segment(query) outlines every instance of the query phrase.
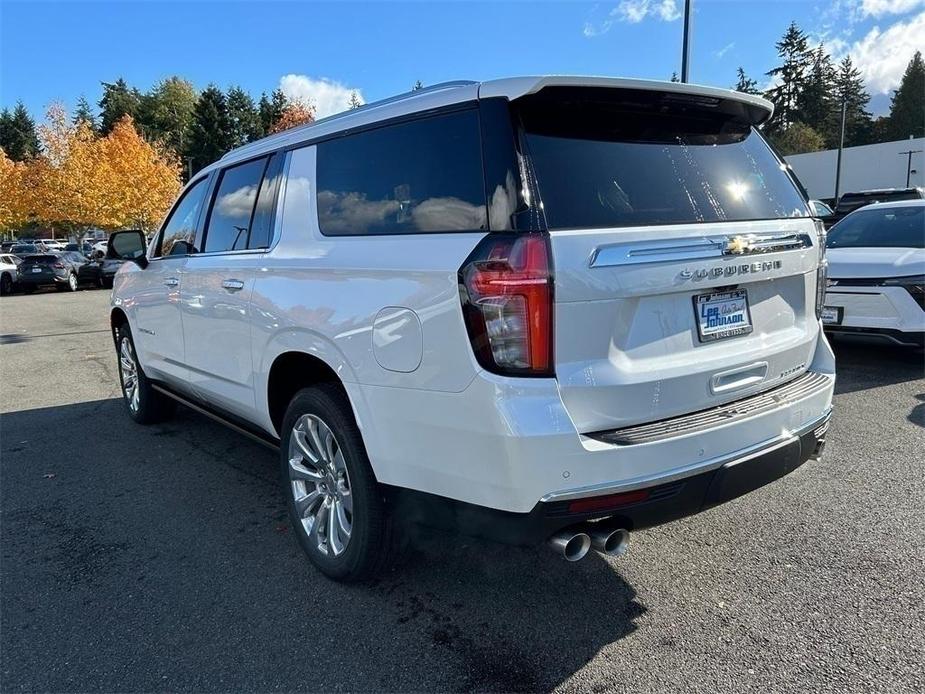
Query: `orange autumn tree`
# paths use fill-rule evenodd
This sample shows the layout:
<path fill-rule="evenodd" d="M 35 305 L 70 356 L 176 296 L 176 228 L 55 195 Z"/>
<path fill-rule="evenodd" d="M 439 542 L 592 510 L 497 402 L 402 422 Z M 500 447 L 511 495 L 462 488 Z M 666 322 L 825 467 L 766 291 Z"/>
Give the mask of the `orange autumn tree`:
<path fill-rule="evenodd" d="M 180 165 L 176 158 L 158 145 L 149 143 L 139 135 L 129 117 L 121 119 L 106 137 L 98 137 L 86 123 L 71 124 L 63 107 L 54 104 L 47 112 L 45 124 L 39 128 L 43 154 L 26 163 L 17 172 L 0 161 L 1 185 L 12 192 L 10 211 L 0 208 L 0 223 L 12 227 L 29 220 L 47 226 L 71 229 L 94 227 L 110 229 L 128 227 L 152 229 L 165 214 L 180 188 Z"/>
<path fill-rule="evenodd" d="M 279 117 L 270 127 L 270 134 L 279 132 L 314 121 L 315 111 L 314 106 L 300 101 L 293 101 L 284 108 Z"/>
<path fill-rule="evenodd" d="M 25 163 L 12 161 L 0 147 L 0 230 L 12 229 L 22 226 L 28 222 L 31 202 L 30 197 L 26 191 Z"/>

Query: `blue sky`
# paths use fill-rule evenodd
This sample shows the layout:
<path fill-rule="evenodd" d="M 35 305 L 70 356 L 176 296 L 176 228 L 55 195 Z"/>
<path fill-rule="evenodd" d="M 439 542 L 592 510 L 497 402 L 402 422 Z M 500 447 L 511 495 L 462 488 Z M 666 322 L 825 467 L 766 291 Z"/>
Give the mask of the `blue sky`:
<path fill-rule="evenodd" d="M 53 100 L 71 107 L 82 93 L 94 104 L 101 96 L 100 82 L 122 77 L 142 90 L 175 73 L 201 87 L 212 81 L 224 88 L 237 83 L 255 95 L 282 85 L 289 94 L 313 99 L 321 113 L 340 109 L 354 88 L 367 102 L 409 89 L 417 78 L 428 84 L 451 79 L 482 79 L 520 74 L 551 73 L 597 74 L 666 79 L 680 67 L 681 0 L 618 0 L 614 2 L 241 2 L 150 2 L 98 3 L 0 0 L 0 105 L 9 106 L 21 99 L 37 118 Z M 816 38 L 824 38 L 837 55 L 850 52 L 863 71 L 873 97 L 872 110 L 881 113 L 888 109 L 888 97 L 915 48 L 925 48 L 925 0 L 694 0 L 692 82 L 730 87 L 739 64 L 763 84 L 776 59 L 774 45 L 792 19 Z"/>

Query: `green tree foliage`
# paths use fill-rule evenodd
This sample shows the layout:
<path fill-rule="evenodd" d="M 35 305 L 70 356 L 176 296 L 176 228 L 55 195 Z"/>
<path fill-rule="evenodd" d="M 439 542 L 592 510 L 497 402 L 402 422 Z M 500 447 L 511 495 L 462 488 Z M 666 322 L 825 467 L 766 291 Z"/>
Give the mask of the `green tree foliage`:
<path fill-rule="evenodd" d="M 780 41 L 775 44 L 781 64 L 765 73 L 776 80 L 777 85 L 766 92 L 766 97 L 775 104 L 775 113 L 765 128 L 772 136 L 784 132 L 792 124 L 800 120 L 799 110 L 801 93 L 805 83 L 806 74 L 811 64 L 812 55 L 808 48 L 808 38 L 793 21 Z"/>
<path fill-rule="evenodd" d="M 892 96 L 890 112 L 890 122 L 888 131 L 890 139 L 906 139 L 910 137 L 925 137 L 925 64 L 920 51 L 916 51 L 905 71 L 899 87 Z"/>
<path fill-rule="evenodd" d="M 358 108 L 363 105 L 358 96 L 357 92 L 353 91 L 350 98 L 349 105 L 349 109 L 353 110 L 354 109 Z"/>
<path fill-rule="evenodd" d="M 147 93 L 141 97 L 137 115 L 137 120 L 140 128 L 148 139 L 160 141 L 175 153 L 180 154 L 185 150 L 189 136 L 189 130 L 192 124 L 194 111 L 198 96 L 192 83 L 174 75 L 158 83 Z"/>
<path fill-rule="evenodd" d="M 232 141 L 234 148 L 260 138 L 266 133 L 261 122 L 260 114 L 251 96 L 240 87 L 232 87 L 227 94 L 227 103 L 229 116 L 231 124 Z"/>
<path fill-rule="evenodd" d="M 141 93 L 135 88 L 129 88 L 124 79 L 120 77 L 115 83 L 102 83 L 103 89 L 103 96 L 99 102 L 100 112 L 100 131 L 102 135 L 107 135 L 113 127 L 123 116 L 128 115 L 137 121 L 141 102 Z"/>
<path fill-rule="evenodd" d="M 85 96 L 81 95 L 77 102 L 72 121 L 75 126 L 84 123 L 88 125 L 92 131 L 96 132 L 98 128 L 98 124 L 96 120 L 96 116 L 90 104 Z"/>
<path fill-rule="evenodd" d="M 774 137 L 774 142 L 783 155 L 787 155 L 817 151 L 825 149 L 825 139 L 811 127 L 800 122 L 790 124 L 786 131 Z"/>
<path fill-rule="evenodd" d="M 827 144 L 831 148 L 837 147 L 840 135 L 841 104 L 845 103 L 845 147 L 871 143 L 873 128 L 871 115 L 866 109 L 871 97 L 866 91 L 860 71 L 853 65 L 850 56 L 846 56 L 839 64 L 837 72 L 833 80 L 833 93 L 828 127 L 825 132 Z"/>
<path fill-rule="evenodd" d="M 761 94 L 757 87 L 757 81 L 749 78 L 741 66 L 737 70 L 737 81 L 733 88 L 736 91 L 754 95 Z"/>
<path fill-rule="evenodd" d="M 227 101 L 223 92 L 211 83 L 201 94 L 195 106 L 185 156 L 191 158 L 193 171 L 197 171 L 217 160 L 234 146 L 232 124 L 229 114 Z"/>
<path fill-rule="evenodd" d="M 262 132 L 270 132 L 274 125 L 279 121 L 288 105 L 288 101 L 280 89 L 276 89 L 272 93 L 270 98 L 267 98 L 266 94 L 262 92 L 258 107 Z"/>
<path fill-rule="evenodd" d="M 832 122 L 831 118 L 835 104 L 836 71 L 829 56 L 825 50 L 824 45 L 820 43 L 817 48 L 809 51 L 809 65 L 802 84 L 797 91 L 797 110 L 800 121 L 824 136 L 827 141 Z"/>
<path fill-rule="evenodd" d="M 424 85 L 422 81 L 418 79 L 418 81 L 417 79 L 412 87 L 412 91 L 416 91 L 424 88 Z"/>
<path fill-rule="evenodd" d="M 20 100 L 16 105 L 11 113 L 7 108 L 0 112 L 0 146 L 10 159 L 16 161 L 24 161 L 35 157 L 39 152 L 40 146 L 34 122 L 22 102 Z"/>
<path fill-rule="evenodd" d="M 669 80 L 673 83 L 679 83 L 680 79 L 677 73 L 678 72 L 672 72 L 672 74 Z"/>

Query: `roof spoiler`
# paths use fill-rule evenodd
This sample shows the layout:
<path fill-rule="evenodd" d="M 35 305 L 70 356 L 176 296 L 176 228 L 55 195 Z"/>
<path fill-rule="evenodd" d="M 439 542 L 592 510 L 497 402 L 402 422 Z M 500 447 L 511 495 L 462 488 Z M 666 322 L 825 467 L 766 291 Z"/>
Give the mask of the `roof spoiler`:
<path fill-rule="evenodd" d="M 598 77 L 558 76 L 546 76 L 544 77 L 524 77 L 496 80 L 484 82 L 480 85 L 479 98 L 504 97 L 513 100 L 536 93 L 547 87 L 588 87 L 661 92 L 694 98 L 715 99 L 722 101 L 732 101 L 740 103 L 747 108 L 754 126 L 765 122 L 773 115 L 774 105 L 769 101 L 759 96 L 720 88 L 683 83 L 633 79 Z"/>

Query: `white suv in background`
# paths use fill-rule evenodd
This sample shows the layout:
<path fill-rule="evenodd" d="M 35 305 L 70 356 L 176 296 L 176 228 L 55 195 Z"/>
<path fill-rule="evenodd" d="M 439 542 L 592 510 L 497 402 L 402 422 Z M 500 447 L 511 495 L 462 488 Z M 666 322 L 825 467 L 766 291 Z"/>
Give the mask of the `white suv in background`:
<path fill-rule="evenodd" d="M 272 136 L 231 152 L 192 178 L 149 247 L 138 231 L 112 234 L 109 256 L 133 259 L 115 277 L 111 319 L 128 413 L 141 424 L 167 417 L 179 400 L 277 447 L 293 528 L 312 562 L 331 578 L 350 580 L 369 576 L 388 560 L 400 522 L 420 522 L 512 543 L 548 542 L 572 561 L 593 548 L 616 555 L 625 549 L 627 533 L 700 511 L 774 480 L 820 453 L 831 409 L 835 363 L 818 322 L 824 281 L 824 235 L 794 180 L 755 127 L 771 115 L 772 104 L 751 95 L 699 86 L 605 78 L 525 77 L 479 83 L 457 82 L 420 90 Z"/>
<path fill-rule="evenodd" d="M 828 240 L 830 269 L 827 294 L 822 319 L 826 330 L 838 335 L 873 337 L 906 346 L 925 346 L 925 200 L 874 203 L 849 214 L 830 230 Z"/>

